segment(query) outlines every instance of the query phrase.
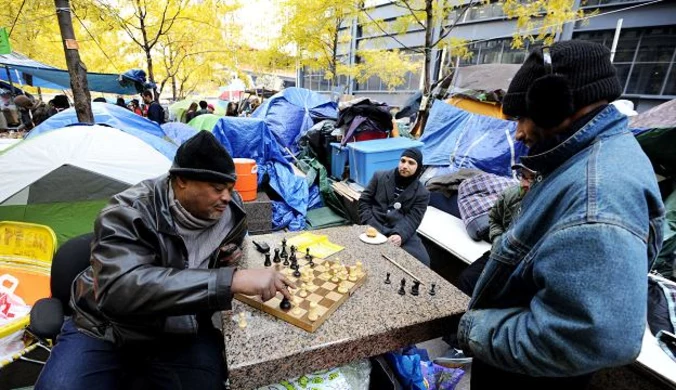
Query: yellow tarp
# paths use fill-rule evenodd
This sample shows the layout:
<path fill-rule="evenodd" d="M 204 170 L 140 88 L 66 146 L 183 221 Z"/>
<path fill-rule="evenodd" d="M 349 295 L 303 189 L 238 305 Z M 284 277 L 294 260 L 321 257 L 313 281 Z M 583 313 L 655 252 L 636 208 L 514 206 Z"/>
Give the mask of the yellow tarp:
<path fill-rule="evenodd" d="M 446 100 L 446 103 L 453 105 L 459 108 L 472 113 L 493 117 L 501 119 L 506 119 L 502 112 L 502 108 L 500 104 L 487 102 L 481 102 L 461 97 L 452 97 Z"/>
<path fill-rule="evenodd" d="M 330 242 L 327 235 L 319 235 L 307 232 L 291 238 L 287 242 L 287 246 L 295 245 L 298 249 L 299 257 L 303 257 L 306 252 L 306 248 L 310 248 L 310 254 L 316 258 L 324 259 L 344 249 L 344 247 Z"/>

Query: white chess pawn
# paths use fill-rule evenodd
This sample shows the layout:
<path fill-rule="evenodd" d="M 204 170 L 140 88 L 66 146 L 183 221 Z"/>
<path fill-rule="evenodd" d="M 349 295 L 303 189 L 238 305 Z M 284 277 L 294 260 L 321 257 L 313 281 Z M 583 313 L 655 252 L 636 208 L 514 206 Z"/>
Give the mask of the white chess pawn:
<path fill-rule="evenodd" d="M 319 316 L 317 312 L 317 310 L 318 306 L 316 302 L 311 302 L 309 306 L 308 320 L 312 321 L 313 322 L 317 320 L 318 320 Z"/>
<path fill-rule="evenodd" d="M 338 288 L 338 292 L 342 294 L 346 294 L 349 290 L 348 289 L 342 281 Z"/>
<path fill-rule="evenodd" d="M 361 261 L 357 261 L 356 264 L 356 273 L 357 277 L 361 276 L 364 274 L 363 271 L 363 265 Z"/>
<path fill-rule="evenodd" d="M 349 281 L 354 282 L 356 282 L 358 278 L 357 275 L 357 268 L 356 266 L 352 266 L 351 268 L 350 266 L 349 277 Z"/>
<path fill-rule="evenodd" d="M 308 296 L 308 292 L 305 284 L 302 284 L 302 285 L 299 292 L 298 291 L 298 296 L 302 298 L 306 298 Z"/>
<path fill-rule="evenodd" d="M 246 318 L 246 313 L 244 312 L 240 312 L 239 315 L 239 319 L 238 324 L 239 328 L 244 329 L 248 324 Z"/>
<path fill-rule="evenodd" d="M 293 302 L 294 308 L 293 308 L 291 313 L 296 316 L 298 316 L 302 314 L 302 309 L 300 308 L 300 304 L 302 301 L 301 299 L 297 297 L 293 297 Z"/>
<path fill-rule="evenodd" d="M 340 280 L 337 273 L 337 271 L 335 268 L 331 270 L 332 278 L 331 277 L 331 282 L 336 283 L 338 283 Z"/>

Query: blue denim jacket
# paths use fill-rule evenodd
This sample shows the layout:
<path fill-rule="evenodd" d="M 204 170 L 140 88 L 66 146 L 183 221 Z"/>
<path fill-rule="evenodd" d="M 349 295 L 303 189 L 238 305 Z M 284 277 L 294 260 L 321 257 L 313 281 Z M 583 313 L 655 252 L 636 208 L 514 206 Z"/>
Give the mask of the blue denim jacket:
<path fill-rule="evenodd" d="M 640 351 L 646 321 L 647 301 L 647 273 L 661 246 L 664 208 L 650 162 L 627 127 L 627 118 L 610 104 L 566 141 L 545 153 L 522 158 L 522 163 L 538 173 L 511 226 L 496 245 L 475 289 L 468 311 L 462 318 L 458 330 L 459 343 L 481 360 L 502 369 L 531 376 L 575 376 L 614 366 L 632 363 Z"/>

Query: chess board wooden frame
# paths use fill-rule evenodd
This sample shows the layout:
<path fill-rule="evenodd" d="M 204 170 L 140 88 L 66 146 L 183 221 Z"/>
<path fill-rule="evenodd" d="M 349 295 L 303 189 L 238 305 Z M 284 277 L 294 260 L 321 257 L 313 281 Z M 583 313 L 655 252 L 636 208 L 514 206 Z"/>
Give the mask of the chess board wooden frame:
<path fill-rule="evenodd" d="M 314 275 L 313 281 L 314 285 L 312 289 L 308 290 L 309 295 L 305 298 L 298 297 L 299 289 L 290 290 L 293 296 L 301 299 L 300 308 L 304 311 L 298 316 L 292 314 L 294 306 L 288 311 L 284 311 L 279 306 L 283 297 L 280 292 L 273 298 L 266 302 L 262 302 L 259 297 L 248 296 L 240 294 L 235 294 L 235 299 L 307 331 L 314 332 L 363 284 L 367 276 L 365 270 L 354 283 L 348 280 L 344 281 L 348 289 L 348 293 L 342 294 L 337 291 L 339 283 L 330 282 L 331 277 L 329 270 L 322 265 L 324 261 L 328 261 L 331 267 L 336 261 L 316 259 L 316 265 L 313 269 Z M 308 319 L 309 307 L 311 301 L 318 302 L 317 308 L 319 317 L 314 323 Z M 273 263 L 272 268 L 278 267 L 294 284 L 299 279 L 291 275 L 290 268 L 279 263 Z M 310 266 L 305 259 L 299 259 L 298 261 L 301 272 Z"/>

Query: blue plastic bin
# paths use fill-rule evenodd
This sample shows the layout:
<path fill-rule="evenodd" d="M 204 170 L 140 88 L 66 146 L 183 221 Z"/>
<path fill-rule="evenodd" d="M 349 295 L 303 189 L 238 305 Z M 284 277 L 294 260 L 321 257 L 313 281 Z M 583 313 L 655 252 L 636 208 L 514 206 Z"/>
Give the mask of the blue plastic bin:
<path fill-rule="evenodd" d="M 424 143 L 406 138 L 401 137 L 357 142 L 347 144 L 349 150 L 350 172 L 350 178 L 362 186 L 366 186 L 376 171 L 394 169 L 398 164 L 402 152 L 406 149 L 413 147 L 419 149 L 424 145 Z"/>
<path fill-rule="evenodd" d="M 332 177 L 342 180 L 343 173 L 345 169 L 345 165 L 349 163 L 349 156 L 347 147 L 340 148 L 340 143 L 331 143 L 331 152 L 330 161 L 331 171 L 330 173 Z"/>

